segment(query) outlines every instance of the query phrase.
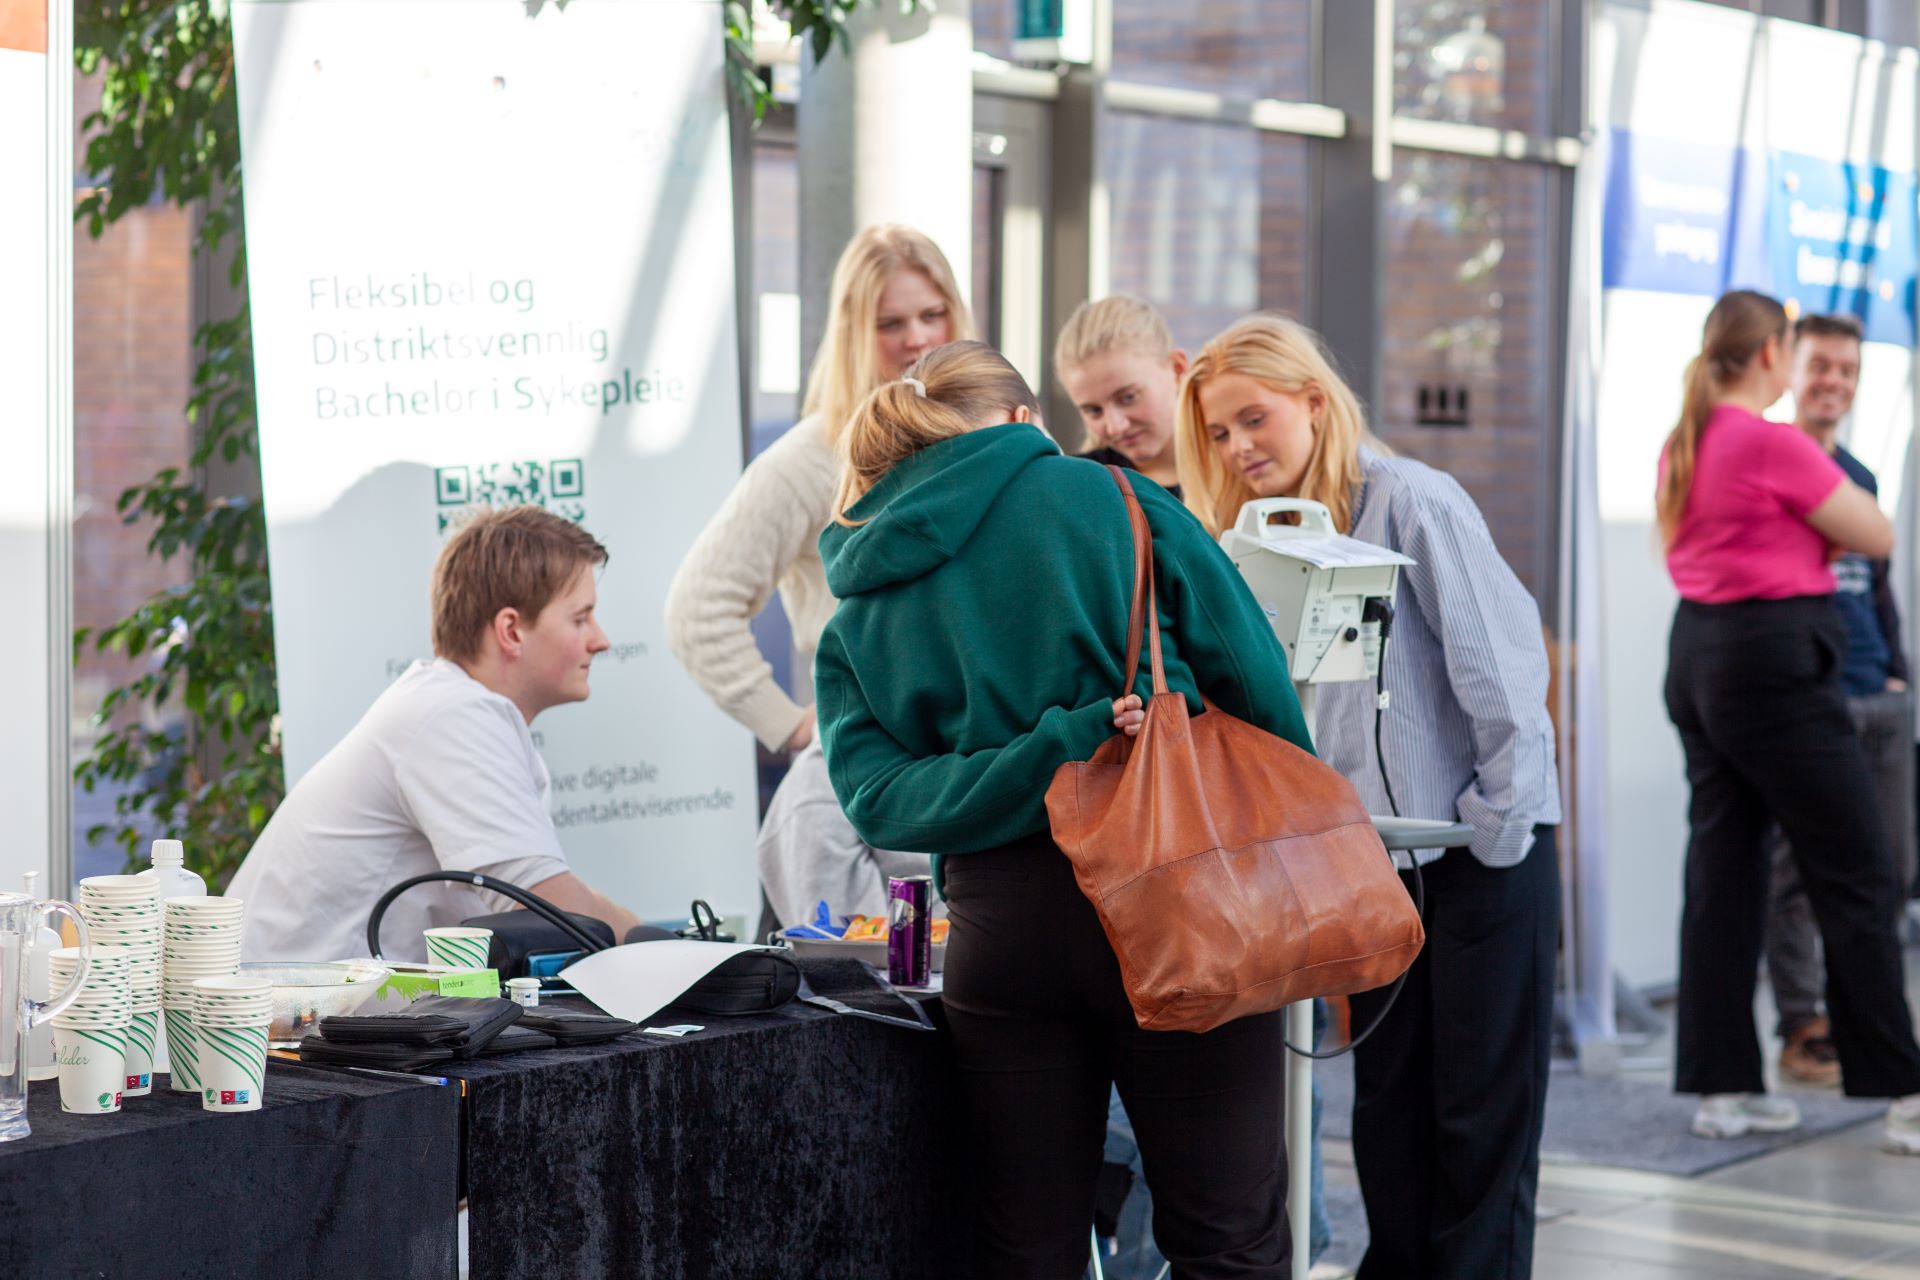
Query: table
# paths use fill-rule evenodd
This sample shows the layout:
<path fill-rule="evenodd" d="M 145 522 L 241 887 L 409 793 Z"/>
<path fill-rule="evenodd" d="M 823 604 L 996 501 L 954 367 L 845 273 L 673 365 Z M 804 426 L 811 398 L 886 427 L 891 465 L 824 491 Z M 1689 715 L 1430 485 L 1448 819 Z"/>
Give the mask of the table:
<path fill-rule="evenodd" d="M 968 1276 L 972 1213 L 961 1157 L 961 1106 L 946 1036 L 837 1015 L 797 1002 L 769 1014 L 724 1019 L 666 1009 L 650 1025 L 697 1022 L 707 1029 L 679 1040 L 640 1034 L 601 1046 L 529 1052 L 434 1069 L 465 1080 L 464 1162 L 469 1211 L 469 1257 L 472 1280 L 603 1275 L 725 1280 L 837 1277 L 918 1280 Z"/>
<path fill-rule="evenodd" d="M 458 1089 L 321 1071 L 271 1062 L 263 1109 L 252 1113 L 216 1114 L 202 1111 L 198 1096 L 161 1086 L 150 1097 L 127 1099 L 120 1114 L 72 1117 L 59 1111 L 57 1081 L 35 1082 L 29 1089 L 30 1137 L 0 1145 L 0 1254 L 8 1280 L 243 1276 L 452 1277 L 456 1269 Z"/>

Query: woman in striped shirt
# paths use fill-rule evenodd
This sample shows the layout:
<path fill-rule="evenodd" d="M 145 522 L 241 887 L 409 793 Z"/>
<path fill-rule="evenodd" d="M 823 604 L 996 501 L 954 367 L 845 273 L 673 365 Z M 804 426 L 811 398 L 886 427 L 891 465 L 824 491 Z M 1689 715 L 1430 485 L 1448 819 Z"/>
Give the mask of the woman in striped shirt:
<path fill-rule="evenodd" d="M 1288 495 L 1324 503 L 1341 531 L 1414 558 L 1402 573 L 1383 676 L 1393 698 L 1380 727 L 1386 777 L 1376 754 L 1374 690 L 1356 681 L 1321 689 L 1316 748 L 1382 814 L 1396 797 L 1405 816 L 1466 822 L 1475 832 L 1468 848 L 1423 850 L 1427 941 L 1385 1023 L 1355 1053 L 1354 1150 L 1372 1237 L 1359 1277 L 1526 1278 L 1531 1272 L 1538 1156 L 1549 1062 L 1560 889 L 1554 831 L 1560 817 L 1553 734 L 1546 708 L 1548 669 L 1537 606 L 1499 554 L 1478 508 L 1453 478 L 1391 452 L 1368 432 L 1360 407 L 1309 329 L 1279 316 L 1247 317 L 1206 344 L 1181 392 L 1176 446 L 1184 500 L 1214 534 L 1232 525 L 1245 501 Z M 1367 1026 L 1385 1002 L 1385 990 L 1352 997 L 1354 1025 Z"/>

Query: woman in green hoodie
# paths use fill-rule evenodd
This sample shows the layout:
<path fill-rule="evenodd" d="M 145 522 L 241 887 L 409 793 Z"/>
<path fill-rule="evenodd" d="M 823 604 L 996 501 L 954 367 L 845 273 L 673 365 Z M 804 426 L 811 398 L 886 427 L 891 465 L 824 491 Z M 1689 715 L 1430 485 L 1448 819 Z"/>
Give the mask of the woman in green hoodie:
<path fill-rule="evenodd" d="M 1084 760 L 1116 729 L 1137 731 L 1145 682 L 1121 689 L 1133 573 L 1131 535 L 1121 495 L 1106 468 L 1062 455 L 1037 424 L 1037 403 L 1021 376 L 988 346 L 962 341 L 938 349 L 868 397 L 843 435 L 839 513 L 820 539 L 829 587 L 841 603 L 823 636 L 815 668 L 819 725 L 833 787 L 854 826 L 871 845 L 932 851 L 952 919 L 944 997 L 982 1180 L 975 1272 L 996 1277 L 1078 1277 L 1085 1265 L 1111 1084 L 1119 1088 L 1145 1160 L 1157 1242 L 1180 1278 L 1283 1276 L 1289 1251 L 1283 1203 L 1281 1014 L 1245 1018 L 1203 1034 L 1140 1031 L 1134 1020 L 1112 950 L 1049 832 L 1043 796 L 1059 765 Z M 1234 568 L 1197 520 L 1149 479 L 1132 478 L 1152 530 L 1167 680 L 1200 715 L 1201 698 L 1303 747 L 1311 747 L 1279 644 Z"/>

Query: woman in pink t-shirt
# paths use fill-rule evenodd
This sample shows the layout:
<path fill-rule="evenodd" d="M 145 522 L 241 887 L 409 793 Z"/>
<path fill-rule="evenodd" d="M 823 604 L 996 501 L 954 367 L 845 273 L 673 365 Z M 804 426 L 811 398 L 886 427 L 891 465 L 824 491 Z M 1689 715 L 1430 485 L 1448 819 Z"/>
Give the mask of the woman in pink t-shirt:
<path fill-rule="evenodd" d="M 1691 792 L 1676 1045 L 1676 1091 L 1703 1095 L 1692 1128 L 1706 1138 L 1791 1129 L 1800 1122 L 1792 1102 L 1766 1095 L 1752 1005 L 1770 881 L 1765 832 L 1776 821 L 1789 839 L 1826 945 L 1830 1018 L 1847 1094 L 1890 1098 L 1888 1148 L 1920 1155 L 1920 1050 L 1904 995 L 1900 944 L 1893 927 L 1896 886 L 1867 766 L 1837 678 L 1848 637 L 1834 605 L 1830 560 L 1840 549 L 1885 557 L 1893 546 L 1892 528 L 1877 506 L 1810 437 L 1760 416 L 1788 387 L 1790 335 L 1787 313 L 1775 299 L 1741 290 L 1722 297 L 1707 319 L 1702 350 L 1688 368 L 1682 414 L 1663 451 L 1657 506 L 1669 571 L 1682 598 L 1672 628 L 1665 698 L 1685 751 Z"/>

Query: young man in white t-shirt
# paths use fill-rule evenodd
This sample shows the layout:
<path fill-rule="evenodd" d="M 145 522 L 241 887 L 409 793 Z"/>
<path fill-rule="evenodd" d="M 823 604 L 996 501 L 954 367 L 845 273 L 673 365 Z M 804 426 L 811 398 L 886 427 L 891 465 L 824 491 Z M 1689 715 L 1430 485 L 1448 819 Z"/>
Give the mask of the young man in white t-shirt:
<path fill-rule="evenodd" d="M 375 900 L 399 881 L 433 870 L 476 871 L 518 884 L 566 910 L 606 920 L 620 939 L 638 920 L 569 871 L 547 805 L 550 778 L 528 729 L 541 710 L 588 698 L 590 661 L 610 644 L 595 618 L 596 572 L 608 553 L 586 530 L 534 506 L 481 513 L 454 533 L 440 553 L 432 578 L 432 660 L 417 661 L 383 692 L 359 722 L 287 795 L 231 882 L 229 892 L 248 901 L 243 955 L 248 960 L 330 960 L 367 954 L 367 920 Z M 381 926 L 382 952 L 391 959 L 425 959 L 422 930 L 509 908 L 512 902 L 470 886 L 438 881 L 408 890 L 392 903 Z"/>

